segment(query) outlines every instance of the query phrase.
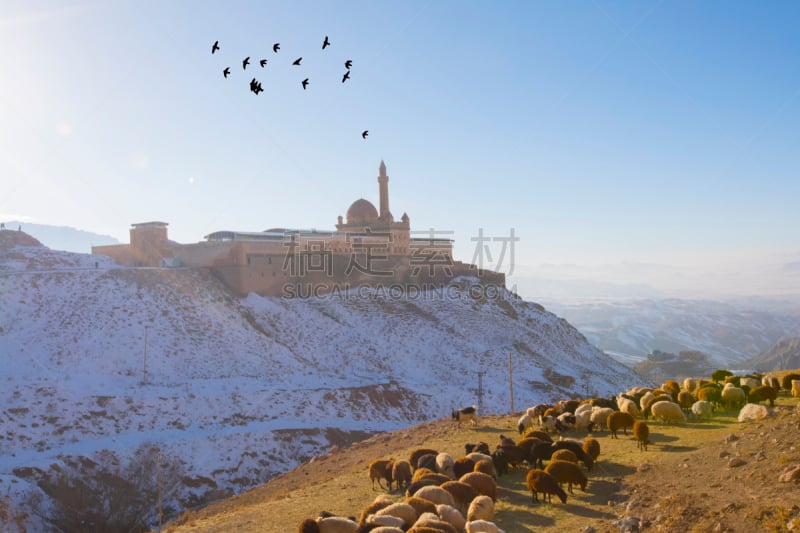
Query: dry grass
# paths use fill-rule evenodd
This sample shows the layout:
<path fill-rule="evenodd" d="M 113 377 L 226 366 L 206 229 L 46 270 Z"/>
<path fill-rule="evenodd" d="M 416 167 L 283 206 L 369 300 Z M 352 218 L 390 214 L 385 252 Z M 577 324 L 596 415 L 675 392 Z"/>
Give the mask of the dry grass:
<path fill-rule="evenodd" d="M 599 463 L 590 474 L 586 493 L 576 489 L 565 504 L 533 504 L 525 485 L 526 467 L 501 477 L 495 520 L 507 533 L 537 531 L 578 531 L 590 525 L 596 532 L 621 530 L 612 523 L 622 516 L 636 516 L 645 528 L 662 531 L 783 531 L 788 521 L 800 516 L 795 502 L 800 502 L 798 486 L 777 483 L 778 475 L 786 466 L 800 464 L 800 420 L 796 399 L 780 397 L 774 415 L 765 421 L 738 424 L 735 412 L 722 413 L 707 421 L 671 426 L 650 422 L 652 443 L 647 452 L 639 451 L 631 434 L 612 440 L 607 432 L 594 435 L 601 443 Z M 361 509 L 383 491 L 372 491 L 367 474 L 367 463 L 376 458 L 407 458 L 414 447 L 430 447 L 460 457 L 465 443 L 484 441 L 494 448 L 501 434 L 516 437 L 516 416 L 483 417 L 478 428 L 458 427 L 448 419 L 373 437 L 344 449 L 335 450 L 249 492 L 183 516 L 167 531 L 252 531 L 282 533 L 295 530 L 301 520 L 325 510 L 346 516 L 358 516 Z M 736 468 L 727 467 L 730 457 L 741 458 L 746 464 Z M 403 496 L 396 490 L 390 495 L 398 501 Z"/>

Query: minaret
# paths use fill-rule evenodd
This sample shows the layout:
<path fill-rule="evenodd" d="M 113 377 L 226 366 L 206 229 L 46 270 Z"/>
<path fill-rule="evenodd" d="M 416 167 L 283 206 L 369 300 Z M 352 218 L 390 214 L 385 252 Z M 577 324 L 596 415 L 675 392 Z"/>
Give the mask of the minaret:
<path fill-rule="evenodd" d="M 385 164 L 382 159 L 379 168 L 379 175 L 377 179 L 379 184 L 379 197 L 380 201 L 379 220 L 391 222 L 393 218 L 389 209 L 388 180 Z"/>

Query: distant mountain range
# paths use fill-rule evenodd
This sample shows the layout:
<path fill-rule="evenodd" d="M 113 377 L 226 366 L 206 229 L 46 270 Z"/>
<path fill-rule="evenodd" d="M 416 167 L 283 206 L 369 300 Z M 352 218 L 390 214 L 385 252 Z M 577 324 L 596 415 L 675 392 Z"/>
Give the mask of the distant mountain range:
<path fill-rule="evenodd" d="M 119 244 L 117 239 L 107 235 L 103 235 L 65 226 L 57 226 L 15 221 L 2 222 L 7 230 L 15 230 L 19 229 L 37 239 L 43 244 L 51 249 L 79 253 L 90 253 L 92 246 Z"/>
<path fill-rule="evenodd" d="M 733 364 L 743 364 L 765 351 L 780 339 L 794 337 L 800 332 L 800 307 L 794 302 L 775 300 L 754 299 L 731 302 L 673 299 L 634 299 L 548 300 L 538 300 L 556 314 L 565 318 L 576 327 L 594 344 L 616 359 L 632 367 L 645 360 L 648 354 L 655 350 L 674 353 L 685 351 L 698 350 L 707 355 L 710 364 L 727 367 Z"/>
<path fill-rule="evenodd" d="M 757 356 L 747 361 L 747 364 L 758 370 L 766 372 L 779 370 L 794 369 L 800 368 L 800 337 L 782 339 Z"/>

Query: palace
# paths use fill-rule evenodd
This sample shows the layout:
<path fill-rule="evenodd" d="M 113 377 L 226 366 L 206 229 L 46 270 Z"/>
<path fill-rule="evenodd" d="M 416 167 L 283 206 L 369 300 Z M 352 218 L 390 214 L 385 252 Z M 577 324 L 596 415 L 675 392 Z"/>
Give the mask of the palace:
<path fill-rule="evenodd" d="M 276 228 L 260 232 L 218 231 L 206 236 L 204 241 L 191 244 L 181 244 L 168 240 L 166 222 L 151 222 L 132 224 L 129 244 L 92 247 L 92 253 L 109 256 L 119 263 L 127 266 L 184 267 L 207 269 L 235 292 L 242 295 L 252 292 L 270 296 L 316 295 L 357 286 L 419 288 L 445 284 L 457 276 L 475 276 L 484 284 L 505 286 L 505 275 L 453 260 L 452 240 L 439 236 L 433 231 L 411 232 L 409 216 L 405 213 L 396 222 L 389 208 L 388 177 L 385 164 L 381 161 L 377 180 L 379 185 L 379 210 L 370 202 L 362 198 L 352 203 L 346 212 L 346 217 L 339 216 L 333 232 Z"/>

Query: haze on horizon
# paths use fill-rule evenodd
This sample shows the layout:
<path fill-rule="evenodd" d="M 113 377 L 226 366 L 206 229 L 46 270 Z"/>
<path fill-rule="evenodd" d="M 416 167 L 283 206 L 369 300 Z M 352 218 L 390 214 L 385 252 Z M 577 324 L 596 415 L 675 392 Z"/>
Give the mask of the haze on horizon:
<path fill-rule="evenodd" d="M 0 68 L 6 74 L 1 92 L 0 219 L 68 226 L 113 236 L 126 243 L 131 222 L 168 221 L 172 240 L 192 243 L 219 229 L 258 231 L 273 227 L 331 228 L 354 199 L 377 200 L 377 164 L 387 162 L 394 217 L 407 211 L 414 231 L 430 230 L 455 239 L 455 258 L 505 271 L 522 296 L 536 295 L 544 280 L 557 280 L 579 292 L 589 283 L 631 288 L 636 294 L 800 296 L 798 140 L 800 136 L 800 39 L 795 35 L 800 6 L 793 2 L 752 3 L 632 2 L 464 4 L 455 1 L 390 4 L 367 2 L 164 3 L 132 4 L 98 2 L 10 1 L 0 9 Z M 499 265 L 502 243 L 512 229 L 516 238 L 513 272 L 508 249 Z M 262 80 L 265 91 L 257 97 L 246 89 L 252 75 Z M 351 80 L 340 84 L 345 59 L 352 59 Z M 480 230 L 488 248 L 477 254 Z M 304 67 L 290 67 L 297 56 L 304 56 Z M 331 48 L 320 50 L 324 36 L 330 36 Z M 247 72 L 240 67 L 245 56 L 252 56 Z M 211 45 L 218 39 L 221 50 L 212 56 Z M 305 92 L 299 82 L 307 76 L 311 83 Z"/>

